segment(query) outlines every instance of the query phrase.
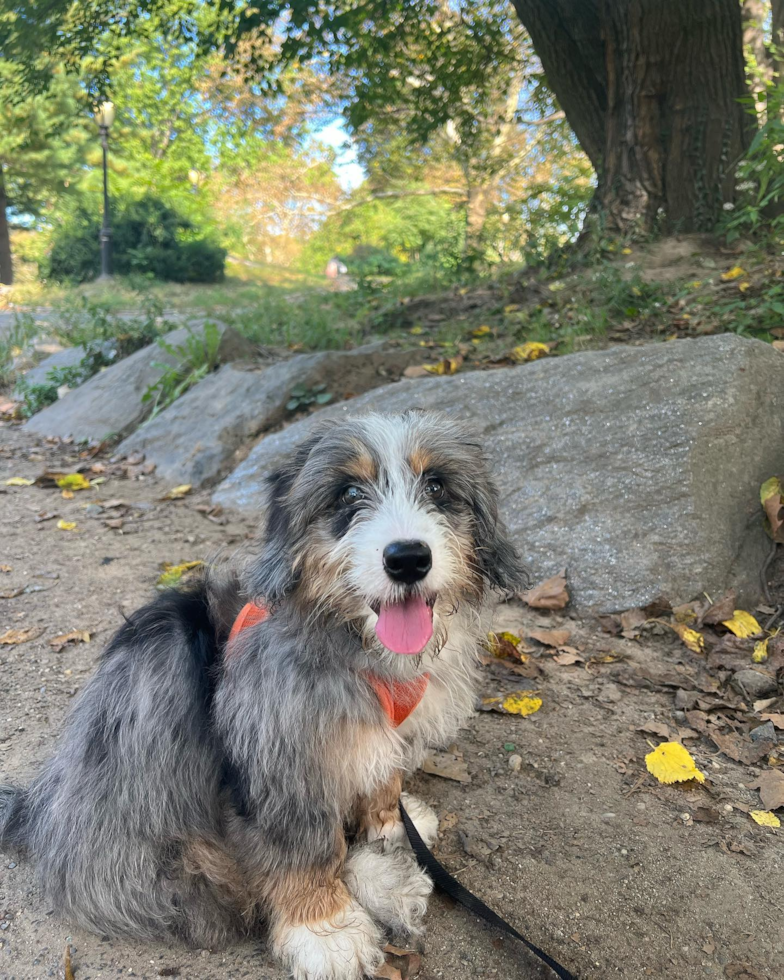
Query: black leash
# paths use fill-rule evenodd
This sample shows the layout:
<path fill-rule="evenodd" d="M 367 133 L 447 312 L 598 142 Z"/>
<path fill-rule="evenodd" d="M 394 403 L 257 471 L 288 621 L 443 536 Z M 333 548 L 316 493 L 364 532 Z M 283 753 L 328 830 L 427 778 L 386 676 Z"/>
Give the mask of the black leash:
<path fill-rule="evenodd" d="M 491 925 L 521 941 L 530 951 L 550 968 L 560 980 L 578 980 L 574 975 L 522 935 L 448 873 L 427 847 L 419 834 L 401 802 L 399 809 L 408 838 L 419 865 L 428 871 L 436 886 L 472 913 L 482 918 Z"/>

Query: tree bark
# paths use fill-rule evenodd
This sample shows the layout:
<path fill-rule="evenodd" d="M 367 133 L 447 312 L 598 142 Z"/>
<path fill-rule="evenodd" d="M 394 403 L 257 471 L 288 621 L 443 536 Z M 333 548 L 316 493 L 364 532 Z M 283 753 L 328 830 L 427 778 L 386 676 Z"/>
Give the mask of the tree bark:
<path fill-rule="evenodd" d="M 467 199 L 466 228 L 466 249 L 470 251 L 481 247 L 485 223 L 492 193 L 492 189 L 479 185 L 469 185 Z"/>
<path fill-rule="evenodd" d="M 679 231 L 711 230 L 726 203 L 733 201 L 735 167 L 749 143 L 751 122 L 739 100 L 747 92 L 744 73 L 741 9 L 735 0 L 512 0 L 523 23 L 529 31 L 549 81 L 577 137 L 597 171 L 598 185 L 594 211 L 602 216 L 608 231 L 624 235 L 649 233 L 659 223 Z"/>
<path fill-rule="evenodd" d="M 2 164 L 0 162 L 0 284 L 13 285 L 13 269 L 9 227 L 7 219 L 7 198 Z"/>
<path fill-rule="evenodd" d="M 764 31 L 764 24 L 767 13 L 765 0 L 743 0 L 742 8 L 743 40 L 744 46 L 751 51 L 759 71 L 759 77 L 752 86 L 754 91 L 761 91 L 764 86 L 764 81 L 771 79 L 773 74 L 773 63 L 770 52 L 765 42 Z"/>

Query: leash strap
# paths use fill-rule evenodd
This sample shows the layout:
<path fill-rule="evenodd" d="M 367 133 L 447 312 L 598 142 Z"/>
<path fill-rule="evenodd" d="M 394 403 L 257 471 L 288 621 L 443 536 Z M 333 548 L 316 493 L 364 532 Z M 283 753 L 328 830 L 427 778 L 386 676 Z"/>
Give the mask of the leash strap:
<path fill-rule="evenodd" d="M 419 865 L 427 870 L 436 885 L 444 892 L 472 913 L 480 917 L 493 926 L 521 941 L 530 951 L 550 968 L 560 980 L 578 980 L 575 976 L 538 947 L 527 939 L 461 884 L 444 868 L 427 847 L 419 834 L 401 802 L 399 809 L 408 838 Z"/>

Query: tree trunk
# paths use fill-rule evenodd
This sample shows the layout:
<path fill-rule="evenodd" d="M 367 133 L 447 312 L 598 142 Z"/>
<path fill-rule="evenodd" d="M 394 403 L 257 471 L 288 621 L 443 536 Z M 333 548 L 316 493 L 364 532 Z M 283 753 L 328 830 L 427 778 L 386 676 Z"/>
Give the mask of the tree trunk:
<path fill-rule="evenodd" d="M 773 65 L 771 55 L 765 42 L 764 31 L 764 23 L 767 15 L 766 4 L 763 0 L 743 0 L 742 9 L 743 37 L 744 47 L 749 49 L 754 58 L 758 72 L 752 83 L 752 88 L 755 92 L 763 90 L 765 81 L 771 80 L 773 73 Z"/>
<path fill-rule="evenodd" d="M 775 70 L 781 75 L 784 62 L 784 0 L 771 0 L 771 41 L 773 46 L 772 59 Z"/>
<path fill-rule="evenodd" d="M 476 250 L 481 247 L 483 234 L 491 195 L 489 188 L 478 185 L 469 185 L 467 199 L 466 240 L 466 251 Z"/>
<path fill-rule="evenodd" d="M 6 191 L 2 164 L 0 164 L 0 284 L 11 285 L 13 281 L 13 269 L 9 229 L 6 211 L 7 203 Z"/>
<path fill-rule="evenodd" d="M 595 207 L 611 234 L 647 234 L 662 218 L 671 229 L 682 231 L 712 230 L 725 203 L 733 201 L 735 168 L 750 140 L 750 121 L 738 100 L 746 93 L 740 4 L 731 0 L 513 0 L 521 20 L 528 29 L 547 76 L 580 142 L 597 170 L 598 186 Z"/>

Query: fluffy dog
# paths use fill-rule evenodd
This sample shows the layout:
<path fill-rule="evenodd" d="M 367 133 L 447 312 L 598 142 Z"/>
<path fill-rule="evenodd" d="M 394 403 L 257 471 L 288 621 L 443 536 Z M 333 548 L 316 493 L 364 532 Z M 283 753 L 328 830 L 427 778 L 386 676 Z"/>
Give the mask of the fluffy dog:
<path fill-rule="evenodd" d="M 382 928 L 416 933 L 432 886 L 406 847 L 398 810 L 403 774 L 419 765 L 428 746 L 447 743 L 471 714 L 480 608 L 488 588 L 511 589 L 523 579 L 519 561 L 497 517 L 497 500 L 481 446 L 464 425 L 439 414 L 412 412 L 398 417 L 374 415 L 320 426 L 271 481 L 263 547 L 241 577 L 208 576 L 192 591 L 167 593 L 133 615 L 112 639 L 92 679 L 71 711 L 54 756 L 28 790 L 0 788 L 0 842 L 34 858 L 47 900 L 71 920 L 100 934 L 146 938 L 176 936 L 198 946 L 215 946 L 267 926 L 274 951 L 300 980 L 356 980 L 382 962 Z M 406 804 L 425 839 L 435 839 L 435 814 L 411 797 Z"/>

